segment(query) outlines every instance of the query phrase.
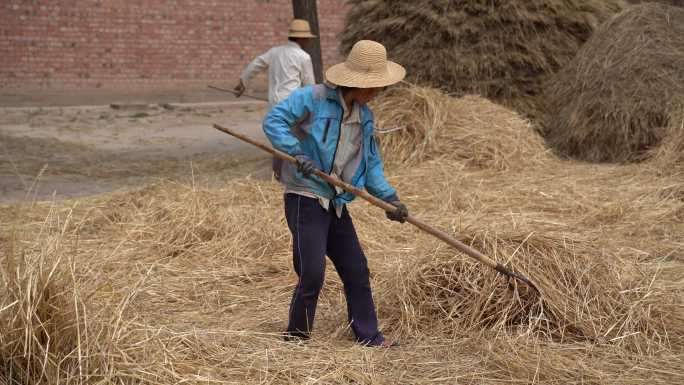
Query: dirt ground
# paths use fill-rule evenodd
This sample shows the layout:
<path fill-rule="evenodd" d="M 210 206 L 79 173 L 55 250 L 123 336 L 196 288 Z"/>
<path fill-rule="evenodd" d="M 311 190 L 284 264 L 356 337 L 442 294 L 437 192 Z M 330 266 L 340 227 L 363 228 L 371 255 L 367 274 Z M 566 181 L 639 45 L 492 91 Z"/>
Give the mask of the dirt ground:
<path fill-rule="evenodd" d="M 194 179 L 210 184 L 238 176 L 250 175 L 256 178 L 270 178 L 270 162 L 267 156 L 256 149 L 212 128 L 213 122 L 238 129 L 254 137 L 265 141 L 261 128 L 261 120 L 267 109 L 267 103 L 244 98 L 238 99 L 222 94 L 218 95 L 202 90 L 173 96 L 162 93 L 133 94 L 73 93 L 66 95 L 44 93 L 39 96 L 17 93 L 5 93 L 0 100 L 0 201 L 5 202 L 28 199 L 57 199 L 103 193 L 146 183 L 159 178 L 183 181 Z"/>

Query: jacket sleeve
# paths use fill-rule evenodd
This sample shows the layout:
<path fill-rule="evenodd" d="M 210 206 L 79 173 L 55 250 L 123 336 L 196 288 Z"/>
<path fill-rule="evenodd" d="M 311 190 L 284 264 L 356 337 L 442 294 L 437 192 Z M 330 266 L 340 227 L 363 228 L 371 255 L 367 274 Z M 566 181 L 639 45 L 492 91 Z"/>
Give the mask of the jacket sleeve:
<path fill-rule="evenodd" d="M 385 177 L 383 164 L 380 153 L 373 135 L 370 140 L 370 146 L 367 166 L 366 183 L 366 188 L 368 192 L 376 197 L 385 201 L 390 202 L 398 200 L 396 190 L 390 186 Z"/>
<path fill-rule="evenodd" d="M 306 154 L 303 150 L 300 141 L 293 133 L 291 129 L 296 123 L 303 120 L 311 113 L 313 105 L 313 97 L 311 86 L 295 90 L 290 96 L 273 107 L 265 117 L 262 126 L 265 134 L 275 148 L 292 156 Z"/>
<path fill-rule="evenodd" d="M 270 50 L 265 53 L 258 56 L 254 59 L 246 66 L 241 75 L 240 78 L 245 85 L 256 73 L 263 71 L 268 68 Z"/>

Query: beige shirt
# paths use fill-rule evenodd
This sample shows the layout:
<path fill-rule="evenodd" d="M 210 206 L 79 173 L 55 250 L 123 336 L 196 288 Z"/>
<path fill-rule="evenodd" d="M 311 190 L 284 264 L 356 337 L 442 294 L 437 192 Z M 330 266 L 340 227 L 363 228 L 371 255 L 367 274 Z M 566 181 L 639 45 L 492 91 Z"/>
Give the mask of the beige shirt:
<path fill-rule="evenodd" d="M 269 105 L 272 106 L 287 98 L 294 90 L 302 86 L 315 83 L 314 73 L 310 56 L 295 42 L 289 41 L 288 43 L 278 46 L 272 48 L 265 53 L 255 58 L 244 70 L 240 78 L 245 85 L 256 73 L 268 69 L 269 89 Z"/>
<path fill-rule="evenodd" d="M 343 107 L 343 119 L 342 121 L 339 140 L 331 174 L 347 183 L 351 183 L 356 169 L 354 159 L 362 149 L 362 142 L 363 136 L 360 117 L 360 111 L 359 107 L 356 103 L 352 103 L 352 108 L 350 112 L 343 100 L 341 89 L 338 89 L 338 97 Z M 322 207 L 327 210 L 330 204 L 330 200 L 326 198 L 318 196 L 310 192 L 288 190 L 284 193 L 294 193 L 300 195 L 318 199 Z M 335 208 L 337 217 L 341 217 L 344 205 Z M 341 194 L 344 190 L 337 186 L 335 187 L 337 194 Z"/>

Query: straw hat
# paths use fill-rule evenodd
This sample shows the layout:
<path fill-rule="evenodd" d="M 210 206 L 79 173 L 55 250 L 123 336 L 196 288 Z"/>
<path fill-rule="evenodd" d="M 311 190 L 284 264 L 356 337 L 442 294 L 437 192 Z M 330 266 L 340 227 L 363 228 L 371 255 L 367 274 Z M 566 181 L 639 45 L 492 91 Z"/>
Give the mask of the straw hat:
<path fill-rule="evenodd" d="M 326 79 L 331 83 L 341 86 L 361 88 L 365 88 L 384 87 L 399 82 L 405 77 L 406 71 L 401 65 L 387 60 L 387 55 L 385 47 L 381 44 L 377 42 L 368 40 L 361 40 L 354 44 L 345 62 L 337 64 L 329 68 L 326 72 Z"/>
<path fill-rule="evenodd" d="M 315 35 L 311 34 L 310 27 L 308 21 L 300 19 L 295 19 L 291 22 L 288 33 L 288 37 L 301 38 L 315 38 Z"/>

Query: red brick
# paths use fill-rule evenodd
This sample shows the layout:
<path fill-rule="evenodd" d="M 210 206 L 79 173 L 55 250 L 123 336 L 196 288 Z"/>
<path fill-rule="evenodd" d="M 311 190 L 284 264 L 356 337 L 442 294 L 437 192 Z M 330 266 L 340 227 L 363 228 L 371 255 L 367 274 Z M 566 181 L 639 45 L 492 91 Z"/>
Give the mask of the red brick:
<path fill-rule="evenodd" d="M 142 2 L 130 0 L 72 0 L 38 1 L 4 0 L 0 6 L 0 85 L 7 88 L 84 88 L 107 87 L 126 88 L 198 85 L 208 81 L 233 83 L 250 59 L 274 45 L 285 42 L 287 25 L 292 17 L 291 0 L 187 0 L 183 1 L 149 0 Z M 318 0 L 319 22 L 324 68 L 340 60 L 337 35 L 342 31 L 346 7 L 343 0 Z"/>

